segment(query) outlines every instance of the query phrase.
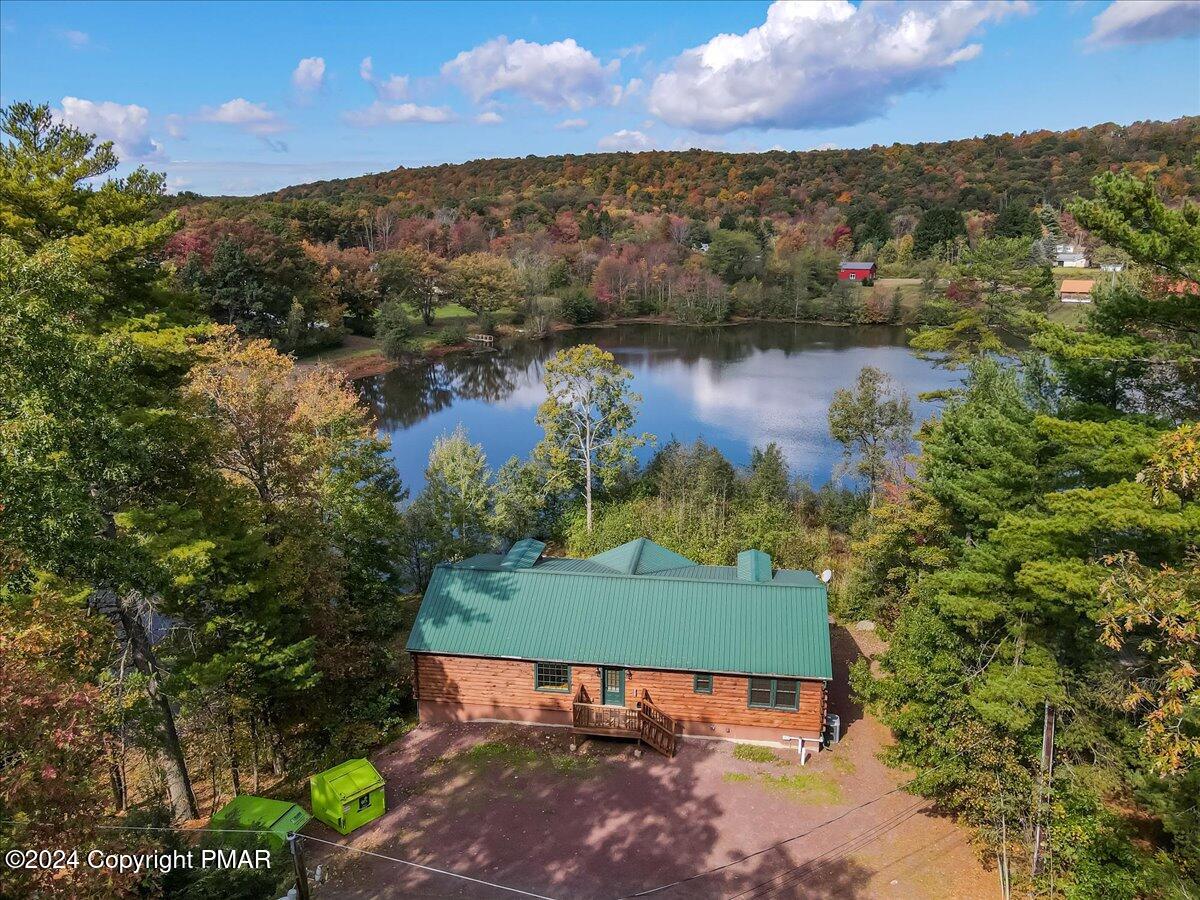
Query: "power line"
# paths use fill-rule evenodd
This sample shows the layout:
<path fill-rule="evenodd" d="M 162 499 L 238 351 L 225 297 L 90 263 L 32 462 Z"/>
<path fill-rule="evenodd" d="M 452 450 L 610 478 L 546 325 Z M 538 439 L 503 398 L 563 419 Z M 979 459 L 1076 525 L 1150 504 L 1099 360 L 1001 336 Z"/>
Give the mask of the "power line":
<path fill-rule="evenodd" d="M 555 900 L 553 898 L 458 873 L 397 858 L 345 844 L 325 840 L 308 835 L 300 835 L 302 839 L 379 858 L 448 877 L 460 879 L 504 891 L 539 900 Z M 170 826 L 96 825 L 92 826 L 99 830 L 175 832 L 196 835 L 208 833 L 275 834 L 271 831 L 262 829 L 215 829 L 211 828 L 195 829 Z M 0 820 L 9 824 L 27 824 L 14 820 Z"/>
<path fill-rule="evenodd" d="M 367 855 L 442 875 L 460 879 L 539 900 L 555 900 L 553 898 L 449 871 L 405 860 L 349 845 L 329 841 L 305 835 L 304 839 L 334 847 Z"/>
<path fill-rule="evenodd" d="M 798 885 L 841 859 L 844 854 L 832 856 L 839 851 L 854 851 L 882 837 L 918 813 L 918 808 L 923 806 L 928 807 L 923 801 L 919 801 L 911 806 L 804 862 L 745 890 L 729 899 L 734 900 L 753 894 L 761 888 L 768 887 L 767 892 L 761 896 L 766 897 L 785 887 Z M 772 885 L 777 880 L 779 884 Z"/>
<path fill-rule="evenodd" d="M 726 863 L 666 884 L 624 896 L 618 900 L 629 900 L 633 898 L 646 896 L 710 875 L 769 852 L 791 842 L 807 836 L 822 828 L 835 822 L 886 797 L 901 791 L 903 787 L 897 787 L 849 809 L 840 814 L 796 835 L 784 839 L 774 844 Z"/>

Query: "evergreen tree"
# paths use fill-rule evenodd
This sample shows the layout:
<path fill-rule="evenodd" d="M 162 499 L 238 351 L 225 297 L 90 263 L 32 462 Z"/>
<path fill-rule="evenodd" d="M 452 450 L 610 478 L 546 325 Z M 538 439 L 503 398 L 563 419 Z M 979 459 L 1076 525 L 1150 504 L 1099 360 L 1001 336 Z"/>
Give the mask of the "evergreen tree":
<path fill-rule="evenodd" d="M 992 229 L 992 236 L 1003 238 L 1019 238 L 1036 239 L 1041 237 L 1042 233 L 1041 223 L 1028 205 L 1022 201 L 1016 200 L 1008 203 L 1001 211 L 997 217 Z"/>
<path fill-rule="evenodd" d="M 746 487 L 747 494 L 757 500 L 784 502 L 788 499 L 791 487 L 789 467 L 779 446 L 772 441 L 764 449 L 756 447 L 752 450 Z"/>
<path fill-rule="evenodd" d="M 962 215 L 958 210 L 947 207 L 933 207 L 923 214 L 914 232 L 913 252 L 916 257 L 922 259 L 931 257 L 958 238 L 965 238 L 967 233 Z"/>
<path fill-rule="evenodd" d="M 487 550 L 491 541 L 488 527 L 494 492 L 492 477 L 481 445 L 471 443 L 464 428 L 460 425 L 452 434 L 439 437 L 431 449 L 425 475 L 427 484 L 415 502 L 427 514 L 429 526 L 433 529 L 436 561 L 457 561 Z"/>

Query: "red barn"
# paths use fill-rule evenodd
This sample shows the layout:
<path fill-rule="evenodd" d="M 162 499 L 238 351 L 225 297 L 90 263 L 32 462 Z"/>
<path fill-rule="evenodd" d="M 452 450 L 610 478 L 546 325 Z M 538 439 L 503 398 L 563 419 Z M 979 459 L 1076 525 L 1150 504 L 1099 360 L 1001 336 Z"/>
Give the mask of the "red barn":
<path fill-rule="evenodd" d="M 869 286 L 874 282 L 876 275 L 876 265 L 872 262 L 843 262 L 839 269 L 839 280 L 858 282 Z"/>

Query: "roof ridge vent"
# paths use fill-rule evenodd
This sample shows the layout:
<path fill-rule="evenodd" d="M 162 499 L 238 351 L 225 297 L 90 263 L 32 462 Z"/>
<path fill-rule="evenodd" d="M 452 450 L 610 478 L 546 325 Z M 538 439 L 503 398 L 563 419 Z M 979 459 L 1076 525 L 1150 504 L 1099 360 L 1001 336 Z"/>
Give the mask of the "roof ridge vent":
<path fill-rule="evenodd" d="M 758 582 L 769 582 L 773 580 L 772 560 L 769 554 L 755 549 L 747 549 L 739 553 L 737 559 L 737 573 L 739 581 Z"/>

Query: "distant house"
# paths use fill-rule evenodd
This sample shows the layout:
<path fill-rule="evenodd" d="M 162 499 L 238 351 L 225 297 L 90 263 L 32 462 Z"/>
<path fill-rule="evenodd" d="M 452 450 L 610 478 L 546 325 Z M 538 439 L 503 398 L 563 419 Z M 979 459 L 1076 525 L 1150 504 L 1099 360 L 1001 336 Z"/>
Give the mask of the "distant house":
<path fill-rule="evenodd" d="M 1091 303 L 1094 281 L 1090 279 L 1065 279 L 1060 286 L 1059 295 L 1061 301 L 1071 303 Z"/>
<path fill-rule="evenodd" d="M 406 646 L 414 661 L 414 686 L 421 722 L 503 721 L 573 728 L 575 733 L 635 738 L 670 757 L 680 736 L 751 741 L 816 749 L 826 729 L 827 688 L 832 676 L 826 584 L 809 571 L 773 569 L 770 556 L 754 549 L 740 552 L 736 566 L 700 565 L 643 537 L 587 559 L 543 557 L 545 543 L 527 538 L 504 554 L 483 554 L 435 567 Z"/>
<path fill-rule="evenodd" d="M 1088 260 L 1086 254 L 1079 252 L 1075 246 L 1070 244 L 1061 244 L 1056 246 L 1055 253 L 1055 266 L 1065 268 L 1088 268 Z"/>
<path fill-rule="evenodd" d="M 839 280 L 857 282 L 870 286 L 876 278 L 876 265 L 872 262 L 843 262 L 840 266 L 838 274 Z"/>

